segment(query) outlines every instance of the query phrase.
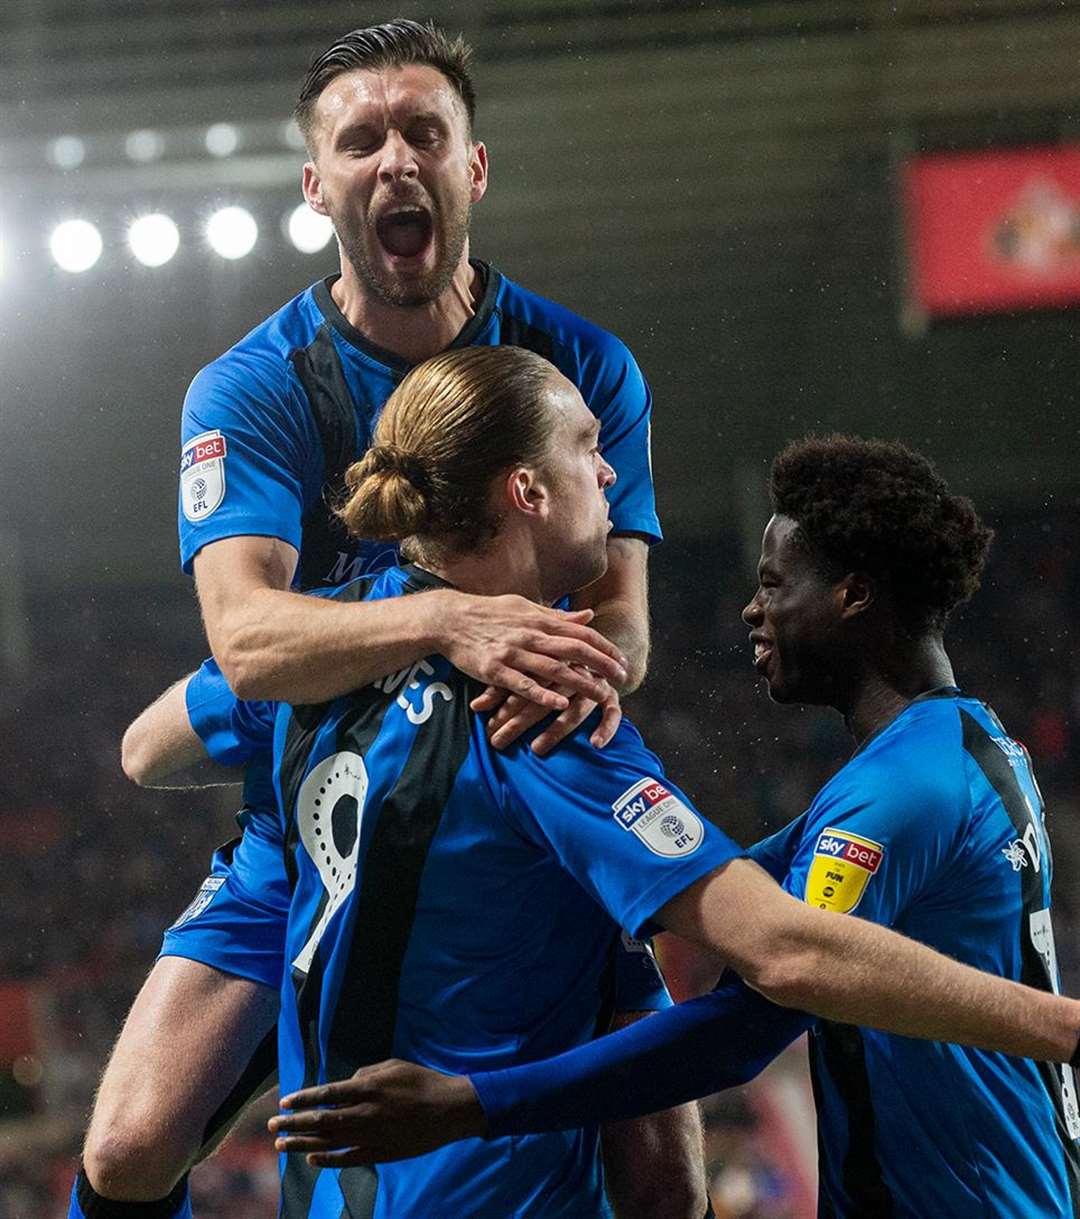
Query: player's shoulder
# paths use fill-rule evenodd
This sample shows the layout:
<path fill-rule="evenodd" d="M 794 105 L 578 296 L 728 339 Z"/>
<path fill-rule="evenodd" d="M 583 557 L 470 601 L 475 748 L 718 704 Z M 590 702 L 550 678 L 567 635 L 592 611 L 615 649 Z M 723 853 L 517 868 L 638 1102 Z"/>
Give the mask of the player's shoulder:
<path fill-rule="evenodd" d="M 524 287 L 500 272 L 500 282 L 495 305 L 503 319 L 503 331 L 514 329 L 507 322 L 533 330 L 539 338 L 551 344 L 554 363 L 561 367 L 569 360 L 582 372 L 597 377 L 621 377 L 630 369 L 637 370 L 636 361 L 625 343 L 612 333 L 563 306 Z"/>
<path fill-rule="evenodd" d="M 311 344 L 323 322 L 312 285 L 284 304 L 221 354 L 200 369 L 192 381 L 188 399 L 195 399 L 220 389 L 240 390 L 245 397 L 256 395 L 263 399 L 268 393 L 278 396 L 287 394 L 291 383 L 293 354 Z"/>
<path fill-rule="evenodd" d="M 355 602 L 371 600 L 385 600 L 432 587 L 425 579 L 425 574 L 409 565 L 394 565 L 376 572 L 366 574 L 341 585 L 311 590 L 307 594 L 345 602 Z"/>
<path fill-rule="evenodd" d="M 879 819 L 898 825 L 905 823 L 943 829 L 968 815 L 970 805 L 965 762 L 962 715 L 967 701 L 949 690 L 916 700 L 860 748 L 854 757 L 824 786 L 810 809 L 812 823 L 827 820 L 832 810 L 858 808 L 872 809 Z"/>
<path fill-rule="evenodd" d="M 611 776 L 619 772 L 650 772 L 660 779 L 663 775 L 662 763 L 645 744 L 636 727 L 624 716 L 611 741 L 600 750 L 591 744 L 590 737 L 600 722 L 600 712 L 598 708 L 553 750 L 542 756 L 532 752 L 531 743 L 549 724 L 552 716 L 542 721 L 504 749 L 485 748 L 496 771 L 514 788 L 539 783 L 563 787 L 586 781 L 590 774 Z"/>

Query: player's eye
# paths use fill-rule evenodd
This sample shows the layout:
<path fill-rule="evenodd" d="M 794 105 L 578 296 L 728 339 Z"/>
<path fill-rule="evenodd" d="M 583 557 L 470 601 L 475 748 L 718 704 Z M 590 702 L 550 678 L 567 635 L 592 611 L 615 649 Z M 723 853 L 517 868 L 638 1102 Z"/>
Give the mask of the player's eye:
<path fill-rule="evenodd" d="M 367 155 L 376 150 L 382 142 L 382 137 L 371 131 L 353 132 L 343 143 L 342 150 L 348 155 Z"/>
<path fill-rule="evenodd" d="M 428 125 L 414 128 L 409 131 L 409 140 L 414 146 L 423 147 L 431 147 L 438 143 L 441 136 L 440 131 L 435 127 Z"/>

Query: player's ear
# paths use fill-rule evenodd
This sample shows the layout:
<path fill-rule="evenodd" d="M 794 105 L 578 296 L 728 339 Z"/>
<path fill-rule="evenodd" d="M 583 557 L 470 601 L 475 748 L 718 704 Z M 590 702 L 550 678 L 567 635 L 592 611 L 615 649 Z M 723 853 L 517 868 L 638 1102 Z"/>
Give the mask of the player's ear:
<path fill-rule="evenodd" d="M 472 145 L 472 149 L 469 161 L 469 167 L 471 183 L 470 200 L 474 204 L 480 201 L 486 192 L 488 181 L 488 157 L 486 147 L 482 142 L 477 142 Z"/>
<path fill-rule="evenodd" d="M 329 215 L 323 199 L 321 177 L 314 161 L 308 161 L 303 166 L 302 187 L 305 200 L 312 210 L 321 215 Z"/>
<path fill-rule="evenodd" d="M 865 572 L 854 572 L 848 574 L 834 586 L 840 616 L 844 619 L 853 618 L 866 612 L 876 600 L 877 588 L 876 581 Z"/>
<path fill-rule="evenodd" d="M 549 499 L 547 491 L 534 468 L 518 465 L 507 474 L 503 485 L 505 506 L 511 510 L 530 518 L 546 516 L 549 509 Z"/>

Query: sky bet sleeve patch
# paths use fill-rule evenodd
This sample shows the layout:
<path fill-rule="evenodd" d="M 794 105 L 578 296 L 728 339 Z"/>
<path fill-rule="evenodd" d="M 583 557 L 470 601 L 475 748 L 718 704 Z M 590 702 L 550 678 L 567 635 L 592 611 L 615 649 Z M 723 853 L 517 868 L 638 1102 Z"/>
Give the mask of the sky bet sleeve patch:
<path fill-rule="evenodd" d="M 884 855 L 884 847 L 880 844 L 852 833 L 827 827 L 818 837 L 806 884 L 806 902 L 820 908 L 841 913 L 850 912 L 857 906 L 870 880 L 878 870 Z"/>
<path fill-rule="evenodd" d="M 703 840 L 703 826 L 695 812 L 657 780 L 647 776 L 621 795 L 612 806 L 614 819 L 627 831 L 632 831 L 647 848 L 656 855 L 668 857 L 680 857 L 692 854 Z"/>
<path fill-rule="evenodd" d="M 180 466 L 183 511 L 189 521 L 196 522 L 210 516 L 223 500 L 225 491 L 225 476 L 226 440 L 219 430 L 212 430 L 195 437 L 183 445 Z"/>

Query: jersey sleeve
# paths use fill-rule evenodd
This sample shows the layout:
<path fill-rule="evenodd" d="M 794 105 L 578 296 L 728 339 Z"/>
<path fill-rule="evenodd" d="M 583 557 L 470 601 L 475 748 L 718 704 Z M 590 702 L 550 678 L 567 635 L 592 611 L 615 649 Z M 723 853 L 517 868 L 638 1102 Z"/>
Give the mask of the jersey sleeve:
<path fill-rule="evenodd" d="M 271 749 L 277 704 L 265 701 L 244 701 L 236 698 L 214 659 L 209 657 L 188 680 L 185 697 L 189 721 L 193 729 L 203 742 L 211 759 L 224 765 L 237 765 L 248 761 L 257 754 Z"/>
<path fill-rule="evenodd" d="M 279 538 L 300 550 L 303 509 L 311 486 L 319 487 L 324 462 L 316 427 L 289 370 L 279 358 L 232 350 L 196 375 L 185 399 L 182 421 L 178 523 L 182 567 L 190 573 L 194 557 L 201 548 L 223 538 L 248 535 Z"/>
<path fill-rule="evenodd" d="M 655 544 L 663 538 L 656 510 L 651 457 L 651 391 L 633 356 L 623 343 L 613 336 L 595 328 L 590 328 L 588 344 L 583 337 L 577 354 L 580 369 L 562 369 L 578 385 L 587 404 L 601 423 L 599 439 L 604 458 L 617 473 L 616 483 L 606 492 L 615 534 L 639 533 Z"/>
<path fill-rule="evenodd" d="M 619 925 L 638 938 L 652 933 L 654 913 L 678 893 L 743 852 L 732 840 L 701 817 L 684 794 L 664 777 L 662 765 L 625 718 L 611 743 L 599 751 L 587 741 L 596 720 L 593 716 L 554 752 L 542 759 L 531 752 L 526 737 L 503 754 L 490 750 L 493 765 L 503 784 L 505 812 L 520 833 L 553 855 Z"/>
<path fill-rule="evenodd" d="M 849 777 L 842 772 L 821 792 L 801 822 L 801 833 L 793 848 L 788 871 L 781 883 L 791 894 L 815 906 L 842 913 L 851 913 L 888 927 L 899 921 L 954 853 L 954 845 L 963 830 L 963 806 L 940 775 L 909 766 L 899 769 L 854 769 Z"/>
<path fill-rule="evenodd" d="M 805 814 L 795 819 L 786 827 L 749 847 L 747 851 L 748 857 L 769 873 L 778 884 L 782 884 L 789 873 L 794 856 L 798 849 L 804 833 Z"/>
<path fill-rule="evenodd" d="M 815 1023 L 811 1015 L 771 1004 L 730 973 L 712 993 L 671 1007 L 620 1031 L 585 1044 L 556 1057 L 502 1070 L 469 1076 L 488 1121 L 489 1137 L 575 1128 L 587 1124 L 639 1117 L 749 1081 L 793 1040 Z"/>

